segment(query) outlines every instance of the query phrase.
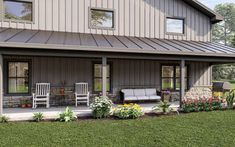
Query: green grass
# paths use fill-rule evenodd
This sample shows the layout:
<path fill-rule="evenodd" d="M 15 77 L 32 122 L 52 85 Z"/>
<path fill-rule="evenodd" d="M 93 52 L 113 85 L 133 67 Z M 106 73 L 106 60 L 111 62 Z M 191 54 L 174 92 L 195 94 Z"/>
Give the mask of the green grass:
<path fill-rule="evenodd" d="M 235 143 L 235 111 L 218 111 L 216 112 L 209 112 L 193 113 L 185 115 L 183 114 L 179 116 L 155 117 L 150 117 L 134 120 L 90 120 L 67 123 L 61 123 L 57 122 L 53 123 L 49 122 L 37 123 L 31 123 L 25 122 L 4 124 L 0 124 L 0 146 L 97 146 L 95 147 L 102 146 L 146 146 L 150 147 L 161 146 L 181 147 L 192 146 L 221 146 L 232 147 Z"/>

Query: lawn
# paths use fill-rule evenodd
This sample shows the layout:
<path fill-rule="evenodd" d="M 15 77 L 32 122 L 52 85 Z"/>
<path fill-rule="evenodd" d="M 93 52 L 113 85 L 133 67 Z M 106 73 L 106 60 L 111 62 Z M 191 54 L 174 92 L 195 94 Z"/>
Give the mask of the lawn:
<path fill-rule="evenodd" d="M 85 120 L 69 123 L 63 123 L 57 122 L 53 123 L 49 122 L 37 123 L 22 122 L 5 124 L 0 124 L 0 146 L 97 146 L 150 146 L 172 146 L 176 147 L 189 146 L 234 146 L 235 142 L 235 111 L 218 111 L 216 112 L 204 112 L 187 114 L 183 114 L 179 116 L 155 117 L 147 117 L 135 120 Z"/>

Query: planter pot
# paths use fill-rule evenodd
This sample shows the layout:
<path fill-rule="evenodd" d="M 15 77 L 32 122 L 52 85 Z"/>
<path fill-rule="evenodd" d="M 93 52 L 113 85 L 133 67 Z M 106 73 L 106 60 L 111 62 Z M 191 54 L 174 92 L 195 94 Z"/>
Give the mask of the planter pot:
<path fill-rule="evenodd" d="M 26 106 L 27 105 L 23 104 L 22 103 L 21 108 L 26 108 Z"/>
<path fill-rule="evenodd" d="M 32 108 L 32 104 L 27 104 L 27 108 Z"/>
<path fill-rule="evenodd" d="M 65 95 L 65 89 L 63 88 L 60 89 L 60 94 L 63 95 Z"/>

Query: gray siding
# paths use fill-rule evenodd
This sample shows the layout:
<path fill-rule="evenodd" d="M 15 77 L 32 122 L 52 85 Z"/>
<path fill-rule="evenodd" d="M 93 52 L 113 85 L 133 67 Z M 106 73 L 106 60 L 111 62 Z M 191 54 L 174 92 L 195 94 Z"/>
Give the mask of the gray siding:
<path fill-rule="evenodd" d="M 126 36 L 146 37 L 153 38 L 161 38 L 183 40 L 210 41 L 210 19 L 206 16 L 185 3 L 181 0 L 34 0 L 34 23 L 9 21 L 0 20 L 0 27 L 6 27 L 39 30 L 47 30 L 67 32 L 91 33 L 98 34 L 102 34 Z M 116 30 L 89 29 L 88 25 L 88 17 L 89 7 L 93 7 L 114 9 L 116 12 L 115 19 Z M 165 34 L 165 18 L 169 16 L 180 17 L 185 18 L 185 35 L 169 35 Z"/>
<path fill-rule="evenodd" d="M 88 82 L 89 84 L 90 91 L 92 91 L 93 83 L 92 79 L 93 73 L 92 66 L 93 62 L 102 61 L 98 59 L 76 58 L 61 58 L 33 57 L 33 84 L 40 82 L 50 82 L 54 86 L 60 86 L 60 82 L 64 79 L 69 87 L 73 87 L 74 83 L 79 82 Z M 161 64 L 166 64 L 170 63 L 165 61 L 143 60 L 129 60 L 113 59 L 109 59 L 112 64 L 112 84 L 113 92 L 115 93 L 119 92 L 122 88 L 133 88 L 154 87 L 160 89 L 161 85 L 160 78 Z M 211 77 L 211 68 L 209 63 L 203 62 L 192 62 L 188 63 L 189 67 L 189 87 L 198 86 L 206 86 L 211 85 L 212 80 Z M 176 63 L 178 62 L 171 62 Z"/>
<path fill-rule="evenodd" d="M 28 59 L 32 60 L 32 82 L 33 86 L 38 82 L 49 82 L 54 87 L 60 87 L 61 81 L 66 80 L 66 86 L 73 88 L 75 82 L 88 82 L 90 91 L 92 91 L 93 83 L 92 79 L 93 75 L 93 62 L 101 61 L 101 59 L 79 58 L 70 58 L 48 57 L 8 57 L 6 58 L 21 59 Z M 112 63 L 112 83 L 113 93 L 117 93 L 123 88 L 157 88 L 159 91 L 161 86 L 160 78 L 161 64 L 178 63 L 180 62 L 176 62 L 149 60 L 138 60 L 116 59 L 108 59 L 108 61 Z M 188 62 L 185 64 L 189 65 L 189 83 L 190 87 L 197 86 L 206 86 L 211 85 L 211 68 L 209 63 L 205 62 Z"/>

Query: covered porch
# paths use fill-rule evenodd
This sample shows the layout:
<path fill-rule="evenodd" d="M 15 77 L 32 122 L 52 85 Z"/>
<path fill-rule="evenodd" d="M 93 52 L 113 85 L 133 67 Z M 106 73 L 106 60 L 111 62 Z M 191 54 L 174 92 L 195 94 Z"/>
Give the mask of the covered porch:
<path fill-rule="evenodd" d="M 50 103 L 53 108 L 61 106 L 74 106 L 74 84 L 80 82 L 84 82 L 88 83 L 91 94 L 91 100 L 96 96 L 107 96 L 111 98 L 114 103 L 122 103 L 120 92 L 123 89 L 138 89 L 153 88 L 160 92 L 165 91 L 169 91 L 176 94 L 175 98 L 167 99 L 171 102 L 176 103 L 179 108 L 186 92 L 195 87 L 210 87 L 212 83 L 211 68 L 212 64 L 229 63 L 235 62 L 235 52 L 233 48 L 228 47 L 218 44 L 199 42 L 147 38 L 125 37 L 124 36 L 63 33 L 46 31 L 30 31 L 0 28 L 0 35 L 5 37 L 0 38 L 0 115 L 5 114 L 4 109 L 8 114 L 11 109 L 17 111 L 20 104 L 20 99 L 32 99 L 32 94 L 35 89 L 35 84 L 43 82 L 51 83 L 50 99 Z M 10 62 L 13 66 L 23 62 L 26 66 L 24 74 L 20 76 L 12 76 L 10 70 L 15 70 L 9 68 Z M 36 112 L 43 111 L 39 109 L 32 110 L 29 108 L 22 111 Z M 60 90 L 64 86 L 66 95 L 61 95 Z M 17 88 L 12 88 L 17 86 L 17 79 L 21 81 Z M 69 101 L 60 101 L 64 99 Z"/>

